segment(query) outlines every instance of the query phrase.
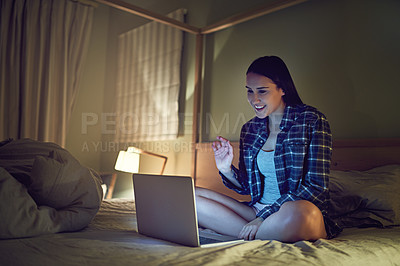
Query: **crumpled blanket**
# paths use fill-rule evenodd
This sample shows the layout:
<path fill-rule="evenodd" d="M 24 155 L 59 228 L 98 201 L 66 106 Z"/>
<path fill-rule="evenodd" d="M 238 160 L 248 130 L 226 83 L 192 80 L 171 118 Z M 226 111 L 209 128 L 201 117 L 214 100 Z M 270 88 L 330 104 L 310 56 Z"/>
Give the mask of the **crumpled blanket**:
<path fill-rule="evenodd" d="M 103 196 L 101 186 L 102 182 L 100 176 L 93 170 L 83 166 L 66 150 L 53 143 L 35 141 L 30 139 L 7 140 L 0 143 L 0 239 L 30 237 L 45 234 L 69 231 L 76 231 L 85 228 L 92 220 L 100 208 Z"/>
<path fill-rule="evenodd" d="M 372 226 L 385 227 L 389 226 L 400 225 L 400 165 L 388 165 L 379 167 L 364 171 L 331 171 L 330 181 L 331 208 L 330 213 L 333 219 L 342 227 L 368 227 Z"/>

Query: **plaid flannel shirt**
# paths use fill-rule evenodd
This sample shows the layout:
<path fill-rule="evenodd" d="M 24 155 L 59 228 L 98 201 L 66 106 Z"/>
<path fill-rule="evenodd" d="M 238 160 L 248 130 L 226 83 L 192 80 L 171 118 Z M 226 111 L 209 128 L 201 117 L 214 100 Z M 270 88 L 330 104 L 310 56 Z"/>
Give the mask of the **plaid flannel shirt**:
<path fill-rule="evenodd" d="M 329 177 L 332 147 L 332 138 L 328 121 L 325 116 L 313 107 L 304 105 L 286 106 L 280 127 L 281 132 L 277 136 L 274 161 L 276 169 L 276 174 L 281 197 L 260 211 L 257 216 L 265 218 L 278 211 L 284 202 L 299 200 L 307 200 L 315 204 L 321 211 L 324 217 L 328 237 L 340 232 L 340 228 L 327 217 L 329 198 Z M 251 195 L 251 200 L 248 204 L 252 206 L 262 198 L 264 179 L 261 175 L 257 166 L 256 158 L 259 151 L 267 140 L 269 133 L 268 118 L 262 119 L 255 117 L 242 126 L 240 141 L 240 148 L 239 169 L 232 166 L 235 176 L 243 188 L 238 188 L 221 174 L 225 185 L 241 194 Z"/>

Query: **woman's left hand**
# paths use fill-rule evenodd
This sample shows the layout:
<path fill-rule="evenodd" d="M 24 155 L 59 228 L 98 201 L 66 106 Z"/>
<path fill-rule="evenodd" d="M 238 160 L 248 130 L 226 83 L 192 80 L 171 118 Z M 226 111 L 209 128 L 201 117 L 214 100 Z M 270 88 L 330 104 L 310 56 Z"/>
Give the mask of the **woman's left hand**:
<path fill-rule="evenodd" d="M 242 229 L 238 236 L 240 238 L 246 240 L 254 240 L 257 232 L 263 221 L 264 220 L 260 217 L 257 217 L 257 218 L 245 225 Z"/>

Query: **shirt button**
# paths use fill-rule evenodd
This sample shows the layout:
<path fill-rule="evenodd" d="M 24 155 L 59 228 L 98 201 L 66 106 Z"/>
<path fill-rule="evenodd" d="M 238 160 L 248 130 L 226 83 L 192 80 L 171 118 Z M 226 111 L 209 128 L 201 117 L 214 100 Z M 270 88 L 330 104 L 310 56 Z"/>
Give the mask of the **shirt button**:
<path fill-rule="evenodd" d="M 265 141 L 261 140 L 260 139 L 260 143 L 263 143 Z"/>

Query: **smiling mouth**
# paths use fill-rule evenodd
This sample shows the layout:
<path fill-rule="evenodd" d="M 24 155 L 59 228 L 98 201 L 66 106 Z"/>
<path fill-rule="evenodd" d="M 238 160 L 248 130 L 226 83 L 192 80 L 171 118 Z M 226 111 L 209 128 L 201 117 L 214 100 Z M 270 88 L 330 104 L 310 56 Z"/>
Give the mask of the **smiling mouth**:
<path fill-rule="evenodd" d="M 254 109 L 255 107 L 256 111 L 260 111 L 264 110 L 266 106 L 265 105 L 263 106 L 256 106 L 255 104 Z"/>

